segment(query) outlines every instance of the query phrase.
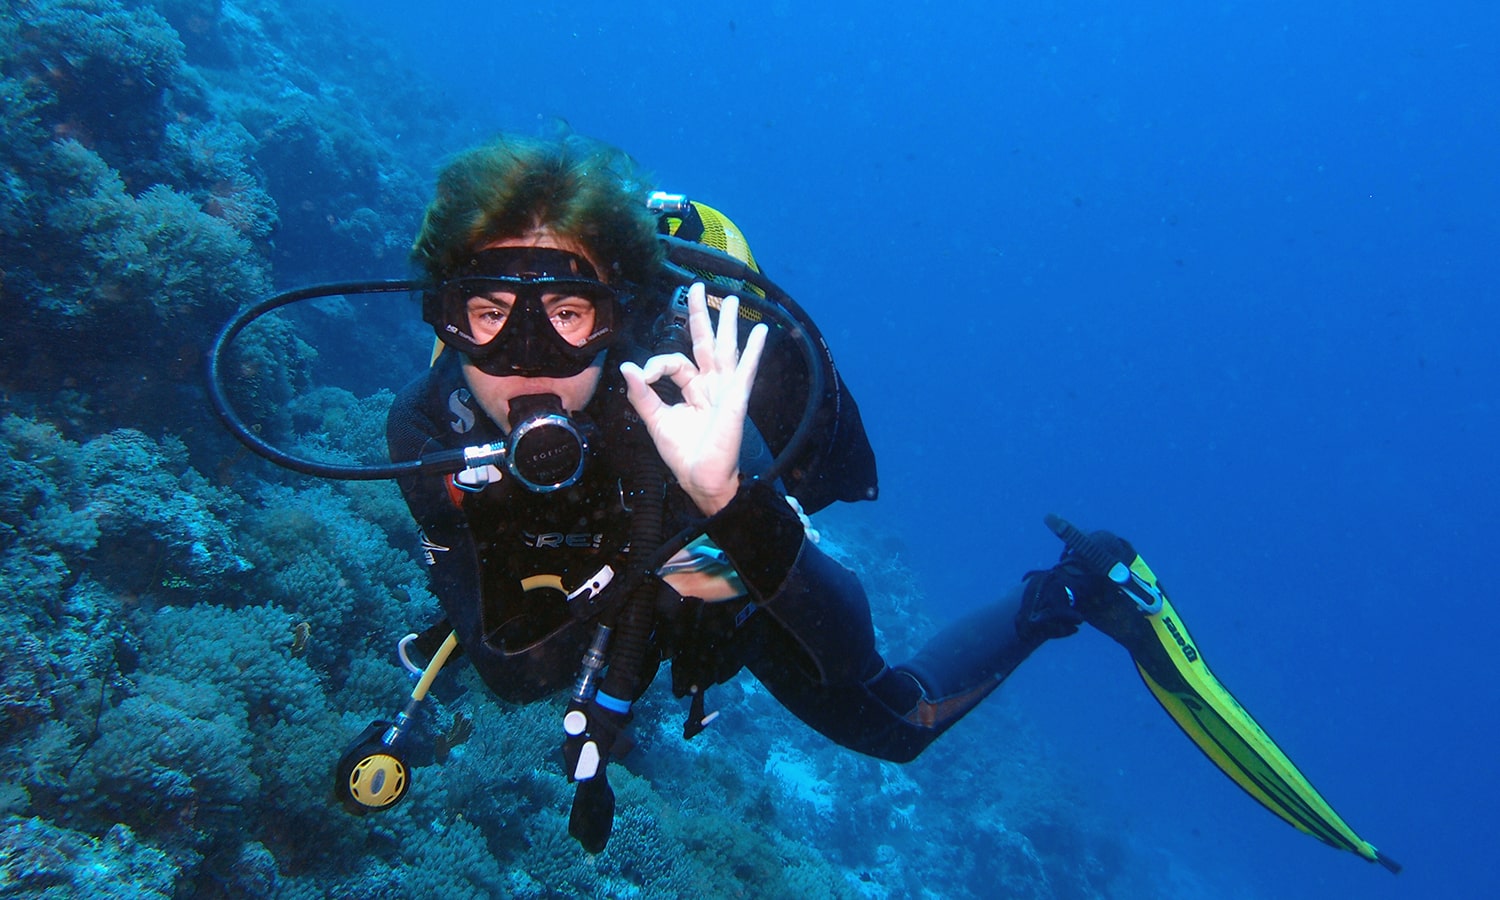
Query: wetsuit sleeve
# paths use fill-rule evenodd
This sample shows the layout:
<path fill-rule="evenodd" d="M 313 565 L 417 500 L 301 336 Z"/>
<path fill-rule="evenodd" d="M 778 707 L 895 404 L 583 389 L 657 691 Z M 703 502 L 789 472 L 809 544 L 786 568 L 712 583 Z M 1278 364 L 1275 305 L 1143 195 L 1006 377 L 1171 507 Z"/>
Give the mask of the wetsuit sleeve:
<path fill-rule="evenodd" d="M 728 506 L 708 522 L 707 534 L 729 559 L 759 609 L 770 615 L 803 651 L 814 678 L 821 683 L 859 683 L 876 676 L 885 665 L 875 648 L 873 626 L 867 596 L 857 578 L 807 540 L 804 523 L 783 496 L 771 484 L 748 480 Z"/>

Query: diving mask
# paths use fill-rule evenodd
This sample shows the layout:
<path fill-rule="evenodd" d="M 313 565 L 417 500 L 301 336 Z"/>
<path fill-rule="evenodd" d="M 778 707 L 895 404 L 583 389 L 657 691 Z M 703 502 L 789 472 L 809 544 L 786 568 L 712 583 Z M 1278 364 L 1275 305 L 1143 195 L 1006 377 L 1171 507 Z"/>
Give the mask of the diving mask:
<path fill-rule="evenodd" d="M 493 376 L 570 377 L 581 373 L 616 337 L 622 317 L 622 301 L 614 289 L 600 280 L 593 266 L 581 256 L 559 249 L 527 246 L 494 248 L 475 252 L 454 276 L 424 292 L 423 317 L 446 345 L 464 354 L 480 371 Z"/>

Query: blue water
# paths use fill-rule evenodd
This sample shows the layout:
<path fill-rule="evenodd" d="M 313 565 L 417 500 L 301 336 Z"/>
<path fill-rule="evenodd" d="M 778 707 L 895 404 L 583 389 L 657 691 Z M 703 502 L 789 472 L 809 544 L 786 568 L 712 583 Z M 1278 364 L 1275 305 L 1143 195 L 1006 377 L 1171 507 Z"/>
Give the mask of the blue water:
<path fill-rule="evenodd" d="M 327 26 L 348 48 L 287 77 L 313 95 L 367 56 L 382 68 L 356 87 L 372 99 L 399 87 L 429 93 L 431 122 L 389 135 L 389 146 L 427 165 L 501 130 L 552 132 L 561 123 L 629 150 L 661 183 L 731 214 L 770 274 L 816 316 L 858 400 L 881 462 L 882 499 L 821 514 L 831 535 L 869 534 L 918 575 L 929 614 L 939 620 L 988 599 L 1060 549 L 1040 521 L 1048 511 L 1129 537 L 1156 570 L 1215 670 L 1358 833 L 1407 866 L 1399 877 L 1297 832 L 1261 809 L 1204 760 L 1149 697 L 1120 648 L 1092 631 L 1047 645 L 919 764 L 917 779 L 942 778 L 938 752 L 985 754 L 988 737 L 1011 722 L 1047 749 L 1026 784 L 1067 784 L 1058 807 L 1119 836 L 1121 885 L 1176 886 L 1175 895 L 1274 898 L 1500 896 L 1500 878 L 1485 860 L 1500 793 L 1492 766 L 1497 700 L 1487 675 L 1500 619 L 1489 571 L 1500 526 L 1497 420 L 1500 246 L 1500 14 L 1492 4 L 1310 4 L 908 3 L 819 8 L 792 3 L 510 5 L 462 0 L 323 0 L 344 14 Z M 326 742 L 386 711 L 386 634 L 416 605 L 376 528 L 405 527 L 404 512 L 355 493 L 353 505 L 300 483 L 269 500 L 229 478 L 245 461 L 207 421 L 194 372 L 202 338 L 177 333 L 130 352 L 177 366 L 171 380 L 148 369 L 138 389 L 62 382 L 7 331 L 0 409 L 57 424 L 77 443 L 123 425 L 181 435 L 204 479 L 165 489 L 148 451 L 90 450 L 145 472 L 122 496 L 151 508 L 131 519 L 89 493 L 116 487 L 78 448 L 22 454 L 63 442 L 7 436 L 9 486 L 53 465 L 88 483 L 51 510 L 20 488 L 0 499 L 36 518 L 0 533 L 9 560 L 32 542 L 68 560 L 74 580 L 35 587 L 59 633 L 24 645 L 15 658 L 47 660 L 78 703 L 50 745 L 34 699 L 6 694 L 3 767 L 18 780 L 0 792 L 0 810 L 52 820 L 97 838 L 117 816 L 182 866 L 178 894 L 211 896 L 232 859 L 210 859 L 192 881 L 193 828 L 233 855 L 246 840 L 279 867 L 286 896 L 314 895 L 327 871 L 294 852 L 298 828 L 334 843 L 329 869 L 447 878 L 480 896 L 497 882 L 440 855 L 478 847 L 520 858 L 546 788 L 493 796 L 457 823 L 445 790 L 493 789 L 493 718 L 419 803 L 447 818 L 356 828 L 320 805 Z M 262 552 L 287 567 L 319 550 L 373 584 L 369 626 L 327 598 L 306 660 L 287 653 L 277 611 L 256 612 L 271 569 L 183 586 L 159 544 L 244 523 L 241 550 L 284 526 L 297 536 L 331 510 L 352 524 Z M 401 275 L 405 232 L 337 243 L 326 159 L 303 188 L 332 211 L 293 202 L 300 159 L 266 135 L 257 133 L 247 171 L 278 196 L 280 224 L 254 244 L 275 283 Z M 215 770 L 162 808 L 203 821 L 132 816 L 133 768 L 118 790 L 70 795 L 131 724 L 179 721 L 199 721 L 204 756 L 241 741 L 268 787 L 258 807 L 240 778 Z M 239 643 L 244 681 L 269 680 L 316 709 L 260 717 L 207 729 L 218 682 L 192 703 L 160 687 L 173 621 L 198 629 L 171 658 L 189 673 L 259 621 L 279 641 L 266 676 Z M 365 330 L 321 350 L 318 375 L 360 383 L 409 377 L 428 338 L 408 330 L 368 355 Z M 706 739 L 731 764 L 761 766 L 772 718 L 742 726 L 753 697 Z M 82 856 L 28 855 L 6 819 L 5 877 L 24 860 L 37 890 Z M 995 779 L 966 793 L 977 809 L 1010 791 L 1020 739 L 997 750 Z M 107 148 L 116 127 L 61 120 L 39 139 Z M 675 783 L 654 768 L 697 758 L 674 739 L 637 758 L 653 784 Z M 385 198 L 371 232 L 413 224 L 422 200 Z M 977 827 L 942 832 L 957 855 L 992 852 Z M 84 606 L 121 612 L 85 654 Z M 316 760 L 303 784 L 265 752 L 289 739 L 286 756 Z M 5 221 L 21 230 L 19 177 L 7 182 Z M 232 792 L 247 811 L 210 824 L 209 808 Z M 208 119 L 189 86 L 176 85 L 185 120 Z M 62 333 L 53 311 L 26 323 L 26 336 Z M 66 94 L 67 66 L 48 59 L 41 79 Z M 6 272 L 4 306 L 35 286 Z M 120 542 L 166 557 L 148 572 Z M 871 829 L 868 805 L 845 820 L 850 835 Z M 222 33 L 242 26 L 235 4 L 220 4 Z M 188 778 L 142 748 L 152 774 Z M 246 0 L 243 7 L 273 23 L 275 3 Z M 117 347 L 104 340 L 69 358 L 76 364 Z M 429 827 L 448 838 L 395 845 Z M 402 197 L 399 172 L 375 189 Z M 36 265 L 42 282 L 73 270 Z M 332 661 L 354 662 L 352 688 Z M 102 326 L 78 312 L 85 338 Z"/>
<path fill-rule="evenodd" d="M 668 185 L 732 213 L 770 271 L 818 316 L 856 392 L 882 461 L 883 497 L 874 507 L 839 513 L 898 533 L 935 609 L 962 609 L 1056 552 L 1039 519 L 1048 510 L 1129 536 L 1158 570 L 1219 673 L 1360 833 L 1408 866 L 1400 877 L 1331 851 L 1266 815 L 1203 761 L 1147 697 L 1119 649 L 1093 634 L 1045 648 L 1004 688 L 1078 764 L 1097 774 L 1101 799 L 1139 839 L 1270 897 L 1490 896 L 1500 883 L 1476 858 L 1500 804 L 1492 763 L 1496 703 L 1487 665 L 1500 616 L 1487 572 L 1500 526 L 1496 422 L 1500 160 L 1500 18 L 1492 4 L 1294 3 L 1223 4 L 931 3 L 844 5 L 704 3 L 647 10 L 580 2 L 553 10 L 446 1 L 415 17 L 402 2 L 357 5 L 472 117 L 475 135 L 557 119 L 629 149 Z"/>

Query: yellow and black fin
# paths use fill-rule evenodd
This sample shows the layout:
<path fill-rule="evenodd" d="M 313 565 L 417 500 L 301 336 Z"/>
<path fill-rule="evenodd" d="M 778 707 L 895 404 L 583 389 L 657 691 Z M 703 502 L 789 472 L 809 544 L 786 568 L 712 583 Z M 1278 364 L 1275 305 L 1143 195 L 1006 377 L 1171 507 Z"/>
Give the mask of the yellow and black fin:
<path fill-rule="evenodd" d="M 1127 560 L 1113 558 L 1111 551 L 1056 516 L 1047 516 L 1047 524 L 1086 565 L 1120 586 L 1106 602 L 1085 602 L 1079 606 L 1087 621 L 1128 649 L 1143 680 L 1163 708 L 1211 761 L 1258 802 L 1293 826 L 1338 849 L 1348 850 L 1395 873 L 1402 867 L 1359 836 L 1343 820 L 1208 667 L 1200 651 L 1154 574 L 1138 554 Z"/>

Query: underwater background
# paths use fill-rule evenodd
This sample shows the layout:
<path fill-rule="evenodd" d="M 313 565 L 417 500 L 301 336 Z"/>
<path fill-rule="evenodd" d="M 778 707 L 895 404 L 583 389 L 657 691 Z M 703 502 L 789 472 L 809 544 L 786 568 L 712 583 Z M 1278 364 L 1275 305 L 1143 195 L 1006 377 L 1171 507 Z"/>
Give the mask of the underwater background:
<path fill-rule="evenodd" d="M 1494 765 L 1497 491 L 1500 198 L 1500 12 L 1490 3 L 1265 3 L 537 4 L 315 0 L 6 0 L 0 37 L 0 635 L 0 897 L 1489 897 L 1500 893 L 1492 852 L 1500 789 Z M 1128 536 L 1160 575 L 1215 670 L 1358 833 L 1407 866 L 1397 878 L 1275 820 L 1204 760 L 1151 699 L 1120 648 L 1091 630 L 1041 648 L 996 695 L 910 766 L 883 765 L 831 746 L 785 715 L 748 675 L 709 694 L 723 716 L 690 743 L 662 678 L 635 718 L 640 746 L 614 772 L 621 812 L 608 851 L 589 858 L 565 834 L 569 789 L 556 768 L 558 706 L 506 709 L 457 665 L 422 711 L 412 794 L 393 812 L 355 819 L 330 800 L 332 761 L 372 719 L 392 715 L 410 688 L 393 642 L 435 620 L 407 514 L 392 484 L 322 483 L 261 464 L 216 424 L 203 391 L 203 353 L 230 312 L 281 287 L 406 275 L 405 254 L 441 159 L 502 129 L 550 133 L 566 126 L 626 148 L 672 189 L 721 208 L 745 230 L 761 263 L 818 319 L 858 400 L 881 462 L 882 499 L 818 515 L 826 547 L 864 576 L 890 657 L 899 659 L 937 623 L 1056 559 L 1045 512 Z M 431 336 L 405 300 L 366 307 L 329 300 L 251 328 L 237 346 L 234 402 L 271 438 L 326 460 L 381 460 L 385 403 L 425 364 Z"/>

